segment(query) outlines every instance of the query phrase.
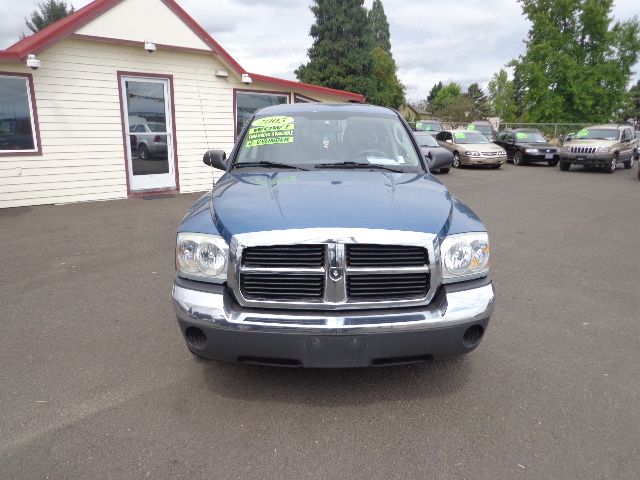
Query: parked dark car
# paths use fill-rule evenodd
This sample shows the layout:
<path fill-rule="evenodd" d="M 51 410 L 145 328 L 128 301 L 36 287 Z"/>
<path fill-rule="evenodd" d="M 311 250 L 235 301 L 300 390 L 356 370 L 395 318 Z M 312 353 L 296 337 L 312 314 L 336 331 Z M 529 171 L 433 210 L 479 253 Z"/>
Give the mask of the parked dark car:
<path fill-rule="evenodd" d="M 176 274 L 172 293 L 177 319 L 189 351 L 198 356 L 234 362 L 293 367 L 364 367 L 416 362 L 470 353 L 481 341 L 493 310 L 494 292 L 489 272 L 489 241 L 485 226 L 471 209 L 454 196 L 427 169 L 408 124 L 394 110 L 367 105 L 302 103 L 267 107 L 256 112 L 227 160 L 224 150 L 207 151 L 203 163 L 226 172 L 208 192 L 191 207 L 178 228 L 175 253 Z"/>
<path fill-rule="evenodd" d="M 560 156 L 559 148 L 549 143 L 540 131 L 535 129 L 515 129 L 513 130 L 506 130 L 498 134 L 494 142 L 504 148 L 507 153 L 507 160 L 512 161 L 514 165 L 522 165 L 532 162 L 545 162 L 552 166 L 557 166 Z"/>
<path fill-rule="evenodd" d="M 489 141 L 493 142 L 496 136 L 496 131 L 495 131 L 491 122 L 484 120 L 479 120 L 471 123 L 467 126 L 467 130 L 479 132 L 486 136 Z"/>
<path fill-rule="evenodd" d="M 414 136 L 426 160 L 431 171 L 437 171 L 441 173 L 448 173 L 453 163 L 453 154 L 449 151 L 441 146 L 433 136 L 426 132 L 414 132 Z"/>
<path fill-rule="evenodd" d="M 422 120 L 415 123 L 415 131 L 425 131 L 430 132 L 437 133 L 443 130 L 442 123 L 438 120 Z"/>

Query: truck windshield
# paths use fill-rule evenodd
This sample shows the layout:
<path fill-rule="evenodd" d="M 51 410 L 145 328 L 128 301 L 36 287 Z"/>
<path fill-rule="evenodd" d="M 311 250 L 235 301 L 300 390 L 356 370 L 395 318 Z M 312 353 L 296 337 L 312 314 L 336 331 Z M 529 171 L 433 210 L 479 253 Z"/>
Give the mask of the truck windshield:
<path fill-rule="evenodd" d="M 233 167 L 252 166 L 270 168 L 289 166 L 293 168 L 311 169 L 318 168 L 350 168 L 383 167 L 387 170 L 415 173 L 425 171 L 411 139 L 411 134 L 397 117 L 389 115 L 368 115 L 351 112 L 298 112 L 287 115 L 256 116 L 243 137 Z"/>

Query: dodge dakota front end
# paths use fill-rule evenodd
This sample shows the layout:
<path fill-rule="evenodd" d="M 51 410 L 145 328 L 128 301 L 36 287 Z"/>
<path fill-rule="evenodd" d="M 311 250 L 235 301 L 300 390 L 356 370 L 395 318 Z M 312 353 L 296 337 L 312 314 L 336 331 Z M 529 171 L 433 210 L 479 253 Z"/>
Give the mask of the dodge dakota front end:
<path fill-rule="evenodd" d="M 178 229 L 176 243 L 176 273 L 172 295 L 178 322 L 189 350 L 198 356 L 234 362 L 307 367 L 362 367 L 413 362 L 466 354 L 476 348 L 486 331 L 494 303 L 494 291 L 489 272 L 490 246 L 485 226 L 472 211 L 430 174 L 408 125 L 394 110 L 365 105 L 298 104 L 269 107 L 258 111 L 240 135 L 228 160 L 224 151 L 208 151 L 203 160 L 210 166 L 226 170 L 221 180 L 189 210 Z"/>

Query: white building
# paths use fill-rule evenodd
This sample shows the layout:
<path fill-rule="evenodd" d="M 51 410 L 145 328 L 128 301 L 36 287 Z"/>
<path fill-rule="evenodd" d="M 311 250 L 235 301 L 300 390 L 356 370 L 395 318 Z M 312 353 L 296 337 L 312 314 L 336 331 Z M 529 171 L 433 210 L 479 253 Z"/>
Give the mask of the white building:
<path fill-rule="evenodd" d="M 0 52 L 0 207 L 5 207 L 122 198 L 149 194 L 202 191 L 210 188 L 214 173 L 202 163 L 202 155 L 207 149 L 218 148 L 230 152 L 239 129 L 257 108 L 271 104 L 308 101 L 363 102 L 362 95 L 247 72 L 200 26 L 173 0 L 97 0 L 62 20 Z"/>

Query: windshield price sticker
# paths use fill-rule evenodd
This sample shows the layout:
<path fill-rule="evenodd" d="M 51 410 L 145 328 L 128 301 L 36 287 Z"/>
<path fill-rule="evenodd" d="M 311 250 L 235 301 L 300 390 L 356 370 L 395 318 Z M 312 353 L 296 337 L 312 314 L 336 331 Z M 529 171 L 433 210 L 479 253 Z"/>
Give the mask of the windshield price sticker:
<path fill-rule="evenodd" d="M 525 133 L 523 132 L 517 132 L 516 135 L 517 138 L 520 139 L 527 139 L 528 137 L 529 136 Z"/>
<path fill-rule="evenodd" d="M 583 138 L 587 136 L 588 132 L 589 131 L 585 128 L 584 128 L 578 132 L 577 133 L 575 136 L 577 138 Z"/>
<path fill-rule="evenodd" d="M 467 130 L 471 131 L 475 131 L 475 125 L 471 124 L 469 126 L 468 124 Z"/>
<path fill-rule="evenodd" d="M 247 148 L 257 146 L 265 145 L 293 143 L 294 128 L 294 118 L 286 116 L 274 116 L 257 119 L 253 122 L 248 132 L 248 137 L 246 145 Z"/>
<path fill-rule="evenodd" d="M 458 139 L 462 139 L 466 138 L 465 134 L 461 132 L 457 132 L 453 135 Z"/>

